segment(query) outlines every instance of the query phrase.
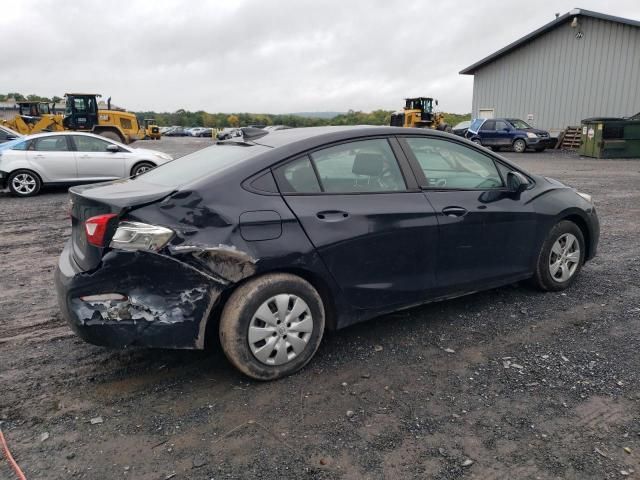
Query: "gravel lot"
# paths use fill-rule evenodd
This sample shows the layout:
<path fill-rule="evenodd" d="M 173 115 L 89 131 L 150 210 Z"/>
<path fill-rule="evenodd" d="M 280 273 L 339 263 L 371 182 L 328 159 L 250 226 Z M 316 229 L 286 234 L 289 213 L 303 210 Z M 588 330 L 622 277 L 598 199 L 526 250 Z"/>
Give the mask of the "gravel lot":
<path fill-rule="evenodd" d="M 0 423 L 13 453 L 29 479 L 144 479 L 279 478 L 592 479 L 640 478 L 640 161 L 596 161 L 565 153 L 504 154 L 531 171 L 557 178 L 594 195 L 602 226 L 599 255 L 584 268 L 578 282 L 565 293 L 540 293 L 520 284 L 393 314 L 328 335 L 312 363 L 297 375 L 272 383 L 249 382 L 232 368 L 221 353 L 132 349 L 115 351 L 89 345 L 76 338 L 62 320 L 56 302 L 52 278 L 57 258 L 70 233 L 65 189 L 49 190 L 33 199 L 16 199 L 0 192 Z M 137 145 L 181 155 L 210 144 L 212 139 L 166 139 Z M 6 462 L 0 460 L 0 479 L 14 478 Z"/>

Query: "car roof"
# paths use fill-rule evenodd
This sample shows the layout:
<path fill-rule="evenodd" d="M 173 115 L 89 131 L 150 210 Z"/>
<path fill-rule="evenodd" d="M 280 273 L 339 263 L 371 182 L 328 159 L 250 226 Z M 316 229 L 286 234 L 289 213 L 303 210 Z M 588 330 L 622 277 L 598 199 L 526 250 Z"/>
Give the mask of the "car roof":
<path fill-rule="evenodd" d="M 283 147 L 292 144 L 302 142 L 311 144 L 314 143 L 320 144 L 360 137 L 380 135 L 400 135 L 415 134 L 439 136 L 448 135 L 435 130 L 384 126 L 376 126 L 361 125 L 357 126 L 335 126 L 313 127 L 296 128 L 268 131 L 265 135 L 249 141 L 256 144 L 274 148 Z"/>
<path fill-rule="evenodd" d="M 42 137 L 64 135 L 62 136 L 77 135 L 98 138 L 102 139 L 106 141 L 111 141 L 111 140 L 96 134 L 91 133 L 87 132 L 73 131 L 59 131 L 57 132 L 46 132 L 33 134 L 25 136 L 26 139 L 38 138 Z"/>

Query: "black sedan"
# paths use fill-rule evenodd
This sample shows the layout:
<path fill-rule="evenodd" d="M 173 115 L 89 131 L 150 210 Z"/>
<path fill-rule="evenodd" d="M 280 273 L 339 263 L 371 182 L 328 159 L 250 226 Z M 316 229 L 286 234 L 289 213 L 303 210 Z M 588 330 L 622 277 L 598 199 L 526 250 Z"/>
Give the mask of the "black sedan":
<path fill-rule="evenodd" d="M 102 184 L 70 188 L 72 236 L 60 258 L 55 280 L 61 310 L 75 332 L 89 342 L 109 346 L 139 346 L 202 349 L 211 334 L 218 335 L 228 360 L 248 376 L 264 380 L 278 378 L 299 370 L 314 356 L 326 329 L 337 329 L 409 306 L 449 298 L 528 279 L 542 290 L 563 290 L 572 284 L 584 263 L 596 255 L 600 226 L 591 197 L 549 178 L 533 175 L 486 149 L 458 137 L 431 130 L 384 127 L 325 127 L 275 131 L 244 129 L 242 135 L 171 162 L 133 178 Z"/>

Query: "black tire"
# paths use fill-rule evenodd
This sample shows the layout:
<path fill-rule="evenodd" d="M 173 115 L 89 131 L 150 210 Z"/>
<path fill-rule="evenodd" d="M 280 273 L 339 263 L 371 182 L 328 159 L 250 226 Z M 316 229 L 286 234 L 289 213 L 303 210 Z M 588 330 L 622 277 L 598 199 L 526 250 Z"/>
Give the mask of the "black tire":
<path fill-rule="evenodd" d="M 481 140 L 478 138 L 473 138 L 471 141 L 474 143 L 478 145 L 482 145 Z"/>
<path fill-rule="evenodd" d="M 523 139 L 519 138 L 513 141 L 513 150 L 517 153 L 523 153 L 525 152 L 527 147 L 526 143 Z"/>
<path fill-rule="evenodd" d="M 247 376 L 257 380 L 274 380 L 294 373 L 304 367 L 312 358 L 320 345 L 324 331 L 325 317 L 323 302 L 317 291 L 307 282 L 298 276 L 282 273 L 266 275 L 250 280 L 235 290 L 225 304 L 220 320 L 219 335 L 222 348 L 226 356 L 235 367 Z M 276 296 L 285 294 L 297 297 L 305 302 L 308 309 L 303 315 L 309 314 L 312 321 L 312 330 L 306 339 L 306 344 L 300 352 L 295 354 L 292 347 L 284 342 L 288 335 L 305 335 L 289 331 L 271 334 L 266 338 L 271 341 L 273 335 L 271 350 L 281 342 L 286 354 L 291 353 L 294 357 L 279 365 L 265 363 L 257 358 L 250 347 L 249 329 L 259 309 Z M 272 326 L 264 321 L 264 328 L 283 328 L 285 323 L 278 319 L 278 325 Z M 254 348 L 260 348 L 259 342 L 265 342 L 262 346 L 269 347 L 264 339 L 252 344 Z M 273 319 L 280 318 L 275 313 Z M 276 354 L 273 359 L 269 358 L 269 361 L 275 361 Z M 292 323 L 286 323 L 287 328 Z M 291 307 L 287 307 L 289 313 Z"/>
<path fill-rule="evenodd" d="M 559 291 L 568 288 L 576 279 L 584 263 L 585 249 L 584 237 L 580 228 L 574 223 L 570 221 L 564 220 L 554 226 L 548 234 L 543 244 L 537 260 L 535 273 L 531 280 L 534 286 L 539 289 L 545 291 Z M 554 277 L 551 271 L 552 259 L 557 258 L 552 256 L 552 249 L 557 241 L 566 234 L 573 235 L 576 239 L 579 246 L 579 258 L 575 270 L 566 281 L 560 281 Z"/>
<path fill-rule="evenodd" d="M 145 161 L 141 161 L 143 162 L 139 162 L 132 167 L 131 172 L 131 176 L 137 176 L 147 171 L 156 167 L 156 165 L 151 162 Z"/>
<path fill-rule="evenodd" d="M 98 135 L 102 136 L 108 139 L 122 143 L 126 143 L 122 137 L 117 133 L 111 130 L 103 130 L 98 133 Z"/>
<path fill-rule="evenodd" d="M 535 152 L 542 152 L 546 149 L 544 148 L 537 148 L 536 147 Z"/>
<path fill-rule="evenodd" d="M 11 173 L 8 179 L 8 187 L 12 194 L 18 197 L 30 197 L 38 194 L 42 186 L 42 182 L 39 176 L 33 171 L 22 169 L 23 170 L 18 170 Z M 23 184 L 24 188 L 21 187 Z"/>

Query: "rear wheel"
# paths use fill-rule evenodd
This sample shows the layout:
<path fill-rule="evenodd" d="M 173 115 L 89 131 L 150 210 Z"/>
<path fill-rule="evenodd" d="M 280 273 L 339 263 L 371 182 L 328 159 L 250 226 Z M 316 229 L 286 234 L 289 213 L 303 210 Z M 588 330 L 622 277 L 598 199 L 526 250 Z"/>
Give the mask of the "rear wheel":
<path fill-rule="evenodd" d="M 29 170 L 19 170 L 14 172 L 9 176 L 8 183 L 10 191 L 15 195 L 21 197 L 28 197 L 37 195 L 40 191 L 42 182 L 37 174 Z"/>
<path fill-rule="evenodd" d="M 544 147 L 542 148 L 537 148 L 536 147 L 535 152 L 542 152 L 546 149 Z"/>
<path fill-rule="evenodd" d="M 155 166 L 154 164 L 150 162 L 140 162 L 140 163 L 135 164 L 131 171 L 131 175 L 135 177 L 152 169 L 156 167 Z"/>
<path fill-rule="evenodd" d="M 105 131 L 101 131 L 98 133 L 99 135 L 114 141 L 125 143 L 123 139 L 121 138 L 119 134 L 111 130 L 103 130 Z"/>
<path fill-rule="evenodd" d="M 245 375 L 258 380 L 273 380 L 289 375 L 303 368 L 312 358 L 320 344 L 324 332 L 325 316 L 323 303 L 317 291 L 307 282 L 301 278 L 290 274 L 269 274 L 249 281 L 234 291 L 225 305 L 220 319 L 219 334 L 223 351 L 231 363 Z"/>
<path fill-rule="evenodd" d="M 574 223 L 566 220 L 560 222 L 553 227 L 547 236 L 540 252 L 533 281 L 534 285 L 544 291 L 556 291 L 565 289 L 571 285 L 580 271 L 584 261 L 585 249 L 584 238 L 581 229 Z"/>
<path fill-rule="evenodd" d="M 525 152 L 526 148 L 526 142 L 522 139 L 516 139 L 513 143 L 513 148 L 516 153 L 521 153 Z"/>

